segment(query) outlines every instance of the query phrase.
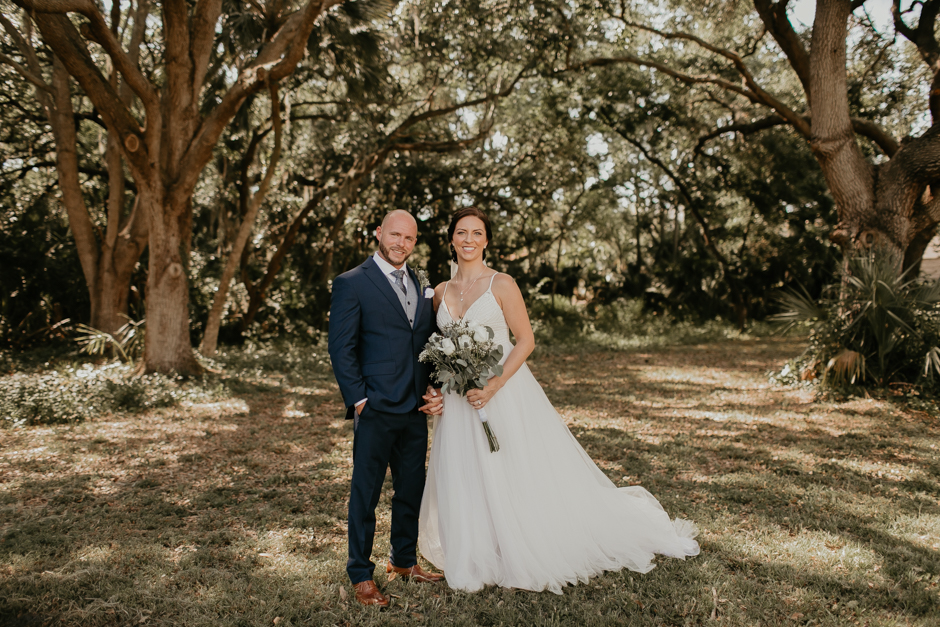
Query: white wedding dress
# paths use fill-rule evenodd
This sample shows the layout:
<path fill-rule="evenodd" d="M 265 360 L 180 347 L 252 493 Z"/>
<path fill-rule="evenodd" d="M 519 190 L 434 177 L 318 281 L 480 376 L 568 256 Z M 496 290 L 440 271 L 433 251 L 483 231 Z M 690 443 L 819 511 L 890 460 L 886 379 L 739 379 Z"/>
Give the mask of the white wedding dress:
<path fill-rule="evenodd" d="M 462 396 L 452 393 L 445 396 L 443 416 L 435 421 L 428 474 L 420 511 L 419 546 L 422 555 L 443 572 L 451 588 L 475 592 L 487 584 L 560 594 L 564 585 L 584 581 L 603 572 L 625 568 L 642 573 L 653 569 L 654 553 L 683 558 L 699 554 L 695 525 L 683 519 L 672 521 L 657 500 L 641 486 L 617 488 L 590 459 L 560 417 L 525 364 L 485 406 L 489 422 L 499 442 L 499 452 L 491 453 L 477 413 Z M 492 328 L 507 357 L 512 348 L 507 323 L 492 291 L 492 280 L 489 288 L 467 311 L 464 317 Z M 454 320 L 443 302 L 436 317 L 440 327 Z"/>

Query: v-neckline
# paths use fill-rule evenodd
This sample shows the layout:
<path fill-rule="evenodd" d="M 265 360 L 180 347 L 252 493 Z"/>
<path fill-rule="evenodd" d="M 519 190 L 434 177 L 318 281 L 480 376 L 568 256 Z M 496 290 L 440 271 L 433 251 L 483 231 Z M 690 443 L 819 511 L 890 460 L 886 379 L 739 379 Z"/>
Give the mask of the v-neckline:
<path fill-rule="evenodd" d="M 481 299 L 485 297 L 487 293 L 491 293 L 491 285 L 487 290 L 473 301 L 466 309 L 463 316 L 459 318 L 455 318 L 446 302 L 446 298 L 442 298 L 441 302 L 446 309 L 449 317 L 456 322 L 462 322 L 470 311 Z"/>

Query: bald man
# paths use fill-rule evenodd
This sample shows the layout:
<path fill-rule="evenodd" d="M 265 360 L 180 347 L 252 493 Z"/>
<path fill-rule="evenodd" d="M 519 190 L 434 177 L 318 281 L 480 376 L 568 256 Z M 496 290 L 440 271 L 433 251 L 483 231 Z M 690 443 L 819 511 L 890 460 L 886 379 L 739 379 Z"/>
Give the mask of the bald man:
<path fill-rule="evenodd" d="M 432 303 L 433 291 L 427 296 L 406 262 L 417 241 L 417 223 L 409 213 L 400 210 L 389 213 L 375 232 L 379 249 L 361 265 L 337 277 L 333 282 L 329 330 L 329 350 L 335 376 L 347 408 L 347 419 L 354 419 L 353 468 L 348 515 L 349 557 L 346 568 L 359 603 L 386 607 L 389 602 L 373 582 L 374 564 L 371 559 L 376 521 L 375 512 L 387 468 L 391 468 L 394 492 L 392 501 L 391 550 L 386 572 L 421 582 L 438 582 L 443 576 L 426 572 L 417 564 L 416 550 L 420 504 L 425 482 L 425 463 L 428 440 L 427 416 L 440 412 L 440 396 L 433 393 L 429 385 L 430 367 L 418 361 L 418 356 L 436 328 Z"/>

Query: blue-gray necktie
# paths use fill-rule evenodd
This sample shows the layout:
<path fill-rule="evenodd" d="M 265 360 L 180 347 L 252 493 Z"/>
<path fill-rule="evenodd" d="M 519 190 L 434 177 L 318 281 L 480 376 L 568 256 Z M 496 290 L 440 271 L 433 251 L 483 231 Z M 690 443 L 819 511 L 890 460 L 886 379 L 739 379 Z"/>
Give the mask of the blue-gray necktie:
<path fill-rule="evenodd" d="M 403 269 L 400 269 L 393 271 L 393 275 L 395 276 L 396 284 L 402 292 L 403 294 L 407 295 L 407 290 L 403 281 L 403 276 L 405 271 Z"/>

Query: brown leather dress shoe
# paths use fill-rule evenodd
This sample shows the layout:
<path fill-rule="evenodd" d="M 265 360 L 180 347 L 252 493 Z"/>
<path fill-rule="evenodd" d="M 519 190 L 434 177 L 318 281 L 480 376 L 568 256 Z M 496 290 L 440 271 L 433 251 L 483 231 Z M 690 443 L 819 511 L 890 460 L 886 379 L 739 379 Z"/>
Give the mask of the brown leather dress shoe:
<path fill-rule="evenodd" d="M 377 605 L 384 608 L 389 606 L 389 600 L 380 592 L 373 580 L 368 580 L 354 585 L 356 600 L 363 605 Z"/>
<path fill-rule="evenodd" d="M 401 568 L 394 566 L 390 561 L 387 566 L 387 573 L 394 573 L 404 579 L 411 579 L 417 582 L 424 583 L 438 583 L 444 579 L 444 575 L 435 573 L 430 573 L 425 571 L 417 564 L 408 568 Z"/>

